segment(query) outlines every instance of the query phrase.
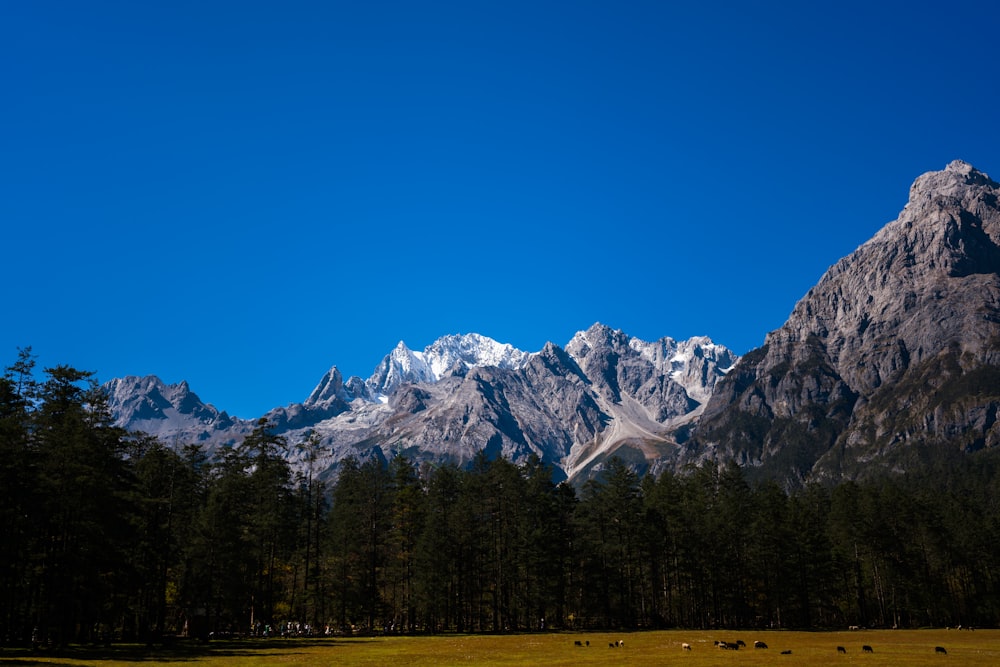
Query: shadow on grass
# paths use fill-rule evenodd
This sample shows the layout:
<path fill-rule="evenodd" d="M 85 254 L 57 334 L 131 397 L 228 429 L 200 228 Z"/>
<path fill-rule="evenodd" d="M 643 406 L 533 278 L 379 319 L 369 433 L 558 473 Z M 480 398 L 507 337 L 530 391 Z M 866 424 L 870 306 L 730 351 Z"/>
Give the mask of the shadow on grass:
<path fill-rule="evenodd" d="M 214 640 L 206 643 L 194 641 L 180 641 L 167 646 L 156 645 L 151 647 L 143 644 L 117 644 L 107 647 L 75 645 L 60 649 L 44 649 L 33 652 L 26 649 L 0 649 L 0 666 L 17 665 L 36 667 L 55 667 L 66 663 L 56 663 L 51 660 L 74 660 L 87 663 L 98 663 L 102 661 L 115 661 L 139 664 L 146 663 L 179 663 L 200 661 L 217 657 L 249 657 L 265 652 L 276 657 L 300 654 L 319 647 L 330 648 L 344 645 L 341 640 L 329 638 L 295 639 Z M 363 643 L 369 640 L 353 638 L 352 643 Z"/>

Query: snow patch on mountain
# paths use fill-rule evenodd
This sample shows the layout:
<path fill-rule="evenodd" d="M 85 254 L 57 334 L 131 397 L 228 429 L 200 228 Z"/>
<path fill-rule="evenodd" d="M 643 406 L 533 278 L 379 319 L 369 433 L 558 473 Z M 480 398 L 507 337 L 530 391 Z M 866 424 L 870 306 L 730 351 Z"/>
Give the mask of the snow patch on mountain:
<path fill-rule="evenodd" d="M 522 367 L 532 355 L 507 344 L 502 344 L 488 337 L 473 333 L 443 336 L 426 347 L 422 352 L 409 349 L 401 340 L 390 354 L 385 357 L 365 384 L 374 398 L 388 396 L 402 383 L 434 383 L 460 369 L 465 370 L 478 367 L 493 367 L 515 369 Z"/>
<path fill-rule="evenodd" d="M 480 334 L 472 333 L 461 335 L 450 335 L 439 338 L 425 349 L 422 356 L 431 368 L 436 379 L 441 379 L 458 363 L 466 368 L 481 367 L 492 367 L 514 369 L 523 367 L 532 354 L 520 350 L 509 344 L 501 343 Z"/>

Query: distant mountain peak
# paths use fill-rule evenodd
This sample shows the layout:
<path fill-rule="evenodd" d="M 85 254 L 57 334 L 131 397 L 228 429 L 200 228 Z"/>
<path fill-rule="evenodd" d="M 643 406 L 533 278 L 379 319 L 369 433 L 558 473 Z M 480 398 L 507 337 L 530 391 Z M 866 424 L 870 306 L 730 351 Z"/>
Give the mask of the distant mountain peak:
<path fill-rule="evenodd" d="M 313 390 L 304 403 L 308 406 L 324 403 L 337 398 L 345 398 L 344 393 L 344 387 L 342 374 L 336 366 L 333 366 L 323 377 Z"/>
<path fill-rule="evenodd" d="M 170 433 L 186 428 L 194 433 L 193 439 L 198 441 L 210 438 L 212 434 L 226 431 L 238 425 L 239 421 L 232 418 L 224 411 L 217 410 L 213 405 L 202 402 L 185 381 L 174 384 L 167 384 L 154 374 L 142 377 L 128 376 L 111 380 L 103 386 L 109 397 L 109 405 L 119 424 L 129 424 L 132 429 L 147 432 L 151 434 Z"/>
<path fill-rule="evenodd" d="M 464 369 L 480 367 L 517 368 L 525 364 L 530 355 L 508 344 L 498 342 L 479 333 L 445 335 L 437 339 L 420 352 L 410 350 L 402 340 L 383 360 L 366 383 L 373 395 L 388 395 L 402 383 L 435 383 L 458 367 Z"/>

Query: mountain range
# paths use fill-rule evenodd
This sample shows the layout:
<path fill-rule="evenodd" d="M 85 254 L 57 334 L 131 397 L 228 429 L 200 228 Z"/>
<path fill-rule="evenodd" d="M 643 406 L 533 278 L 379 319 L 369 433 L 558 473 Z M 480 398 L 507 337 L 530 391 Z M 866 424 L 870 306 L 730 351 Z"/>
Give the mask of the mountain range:
<path fill-rule="evenodd" d="M 609 457 L 619 457 L 639 473 L 676 470 L 708 460 L 734 460 L 753 476 L 775 479 L 788 489 L 810 480 L 829 481 L 858 478 L 877 470 L 901 470 L 994 447 L 1000 438 L 1000 220 L 1000 185 L 967 163 L 956 160 L 943 170 L 918 176 L 899 217 L 826 272 L 793 309 L 788 321 L 742 358 L 706 337 L 646 342 L 598 323 L 578 333 L 562 347 L 549 342 L 538 352 L 525 352 L 477 334 L 446 335 L 418 353 L 400 342 L 366 380 L 329 369 L 304 401 L 275 409 L 262 416 L 289 443 L 288 458 L 293 465 L 330 477 L 345 457 L 387 459 L 400 452 L 417 462 L 467 464 L 481 452 L 521 462 L 533 456 L 551 465 L 556 477 L 578 483 L 596 474 Z M 154 435 L 169 443 L 199 443 L 210 452 L 237 444 L 259 421 L 236 419 L 200 400 L 184 382 L 170 386 L 152 376 L 118 378 L 104 385 L 118 425 Z"/>
<path fill-rule="evenodd" d="M 327 371 L 305 401 L 274 409 L 264 415 L 274 432 L 288 439 L 290 461 L 301 468 L 311 460 L 321 474 L 334 474 L 339 462 L 349 455 L 362 461 L 372 457 L 387 459 L 400 452 L 417 462 L 469 464 L 481 450 L 520 463 L 533 456 L 552 465 L 557 478 L 574 479 L 587 475 L 611 455 L 626 455 L 644 470 L 674 444 L 671 432 L 697 419 L 714 387 L 739 358 L 729 350 L 702 337 L 679 342 L 669 338 L 647 343 L 597 323 L 561 347 L 550 343 L 538 352 L 528 353 L 478 334 L 443 336 L 419 353 L 400 342 L 381 362 L 366 381 L 354 376 L 345 381 L 336 366 Z M 210 451 L 237 444 L 258 421 L 236 419 L 201 401 L 185 383 L 167 385 L 154 376 L 114 379 L 105 385 L 117 423 L 131 430 L 155 435 L 167 442 L 203 444 Z"/>

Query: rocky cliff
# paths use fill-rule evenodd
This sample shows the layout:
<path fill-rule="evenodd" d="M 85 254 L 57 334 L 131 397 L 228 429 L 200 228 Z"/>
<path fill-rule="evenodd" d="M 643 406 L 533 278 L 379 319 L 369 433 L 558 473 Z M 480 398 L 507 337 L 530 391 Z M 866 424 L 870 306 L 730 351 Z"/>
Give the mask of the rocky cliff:
<path fill-rule="evenodd" d="M 747 354 L 716 389 L 682 460 L 731 459 L 792 486 L 808 479 L 856 478 L 873 469 L 903 469 L 954 450 L 970 451 L 995 446 L 1000 438 L 997 416 L 1000 399 L 1000 185 L 965 162 L 954 161 L 942 171 L 923 174 L 911 186 L 908 203 L 896 219 L 850 255 L 835 264 L 797 304 L 785 325 L 767 336 L 764 346 Z"/>

